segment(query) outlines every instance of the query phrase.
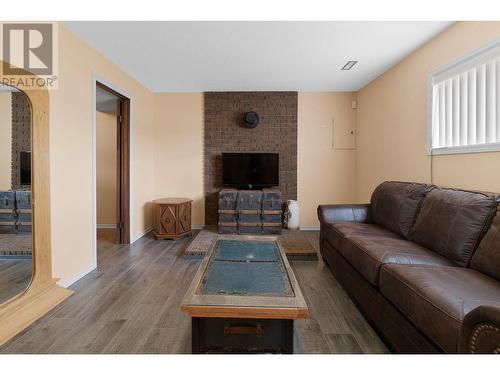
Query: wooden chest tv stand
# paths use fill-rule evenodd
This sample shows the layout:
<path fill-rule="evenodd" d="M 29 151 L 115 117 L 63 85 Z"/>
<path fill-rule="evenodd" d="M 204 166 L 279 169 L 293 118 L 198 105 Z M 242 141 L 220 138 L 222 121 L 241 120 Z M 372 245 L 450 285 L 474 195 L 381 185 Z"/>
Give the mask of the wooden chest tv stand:
<path fill-rule="evenodd" d="M 281 193 L 279 189 L 275 188 L 256 190 L 246 190 L 230 189 L 226 188 L 219 191 L 219 218 L 218 222 L 219 226 L 219 233 L 224 234 L 248 234 L 252 235 L 265 234 L 281 234 L 282 220 L 282 208 Z"/>

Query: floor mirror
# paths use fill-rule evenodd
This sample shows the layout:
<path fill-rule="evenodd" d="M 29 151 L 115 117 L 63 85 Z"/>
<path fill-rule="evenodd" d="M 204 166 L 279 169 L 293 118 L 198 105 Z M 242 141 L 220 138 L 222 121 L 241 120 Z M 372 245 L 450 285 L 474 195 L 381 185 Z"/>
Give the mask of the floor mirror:
<path fill-rule="evenodd" d="M 59 279 L 53 277 L 52 270 L 50 196 L 49 108 L 49 93 L 45 87 L 28 88 L 20 87 L 11 87 L 0 84 L 0 346 L 9 340 L 71 295 L 72 291 L 58 285 Z M 21 82 L 5 76 L 0 69 L 0 82 Z M 32 76 L 28 71 L 22 71 L 25 76 Z M 0 60 L 0 65 L 6 64 Z"/>
<path fill-rule="evenodd" d="M 23 293 L 29 286 L 33 273 L 33 265 L 32 202 L 31 176 L 32 150 L 32 112 L 30 102 L 26 94 L 16 88 L 0 84 L 0 304 L 5 302 Z"/>

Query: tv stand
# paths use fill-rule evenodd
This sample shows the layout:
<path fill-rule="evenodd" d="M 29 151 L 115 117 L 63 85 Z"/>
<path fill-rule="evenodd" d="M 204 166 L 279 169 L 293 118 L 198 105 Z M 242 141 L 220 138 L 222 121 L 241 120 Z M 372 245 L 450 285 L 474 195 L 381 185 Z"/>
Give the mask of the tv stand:
<path fill-rule="evenodd" d="M 246 234 L 281 234 L 282 220 L 281 197 L 281 193 L 277 188 L 273 188 L 258 190 L 226 188 L 219 191 L 219 233 Z"/>

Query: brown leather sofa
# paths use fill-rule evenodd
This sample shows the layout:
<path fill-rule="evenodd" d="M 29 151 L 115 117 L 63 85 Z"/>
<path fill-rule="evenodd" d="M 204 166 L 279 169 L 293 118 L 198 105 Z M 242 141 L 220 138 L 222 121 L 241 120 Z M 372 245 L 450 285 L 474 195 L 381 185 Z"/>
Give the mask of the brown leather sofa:
<path fill-rule="evenodd" d="M 400 182 L 384 182 L 374 190 L 370 204 L 348 205 L 322 205 L 318 207 L 318 215 L 321 223 L 320 246 L 322 257 L 334 275 L 389 346 L 397 352 L 416 353 L 442 352 L 451 353 L 500 353 L 500 217 L 499 196 L 494 194 L 441 188 L 424 184 Z"/>

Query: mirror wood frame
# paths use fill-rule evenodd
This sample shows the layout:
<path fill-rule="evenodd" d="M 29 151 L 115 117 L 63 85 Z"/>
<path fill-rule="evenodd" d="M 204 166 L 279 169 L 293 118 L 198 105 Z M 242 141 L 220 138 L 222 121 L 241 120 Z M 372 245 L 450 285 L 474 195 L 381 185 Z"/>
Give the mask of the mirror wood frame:
<path fill-rule="evenodd" d="M 33 250 L 32 254 L 33 270 L 31 282 L 25 291 L 0 304 L 0 346 L 6 342 L 52 309 L 74 292 L 55 284 L 59 280 L 52 277 L 51 247 L 50 185 L 49 122 L 49 95 L 46 88 L 25 91 L 19 86 L 11 85 L 27 96 L 31 105 L 32 153 L 32 232 Z M 4 79 L 3 71 L 0 71 L 0 82 Z M 32 75 L 28 72 L 24 71 L 24 75 Z M 4 62 L 0 60 L 3 67 Z"/>

